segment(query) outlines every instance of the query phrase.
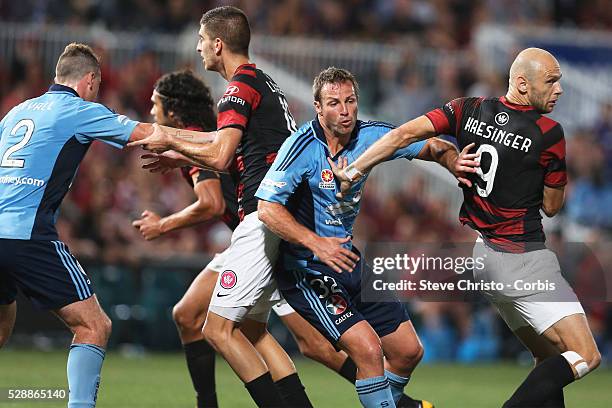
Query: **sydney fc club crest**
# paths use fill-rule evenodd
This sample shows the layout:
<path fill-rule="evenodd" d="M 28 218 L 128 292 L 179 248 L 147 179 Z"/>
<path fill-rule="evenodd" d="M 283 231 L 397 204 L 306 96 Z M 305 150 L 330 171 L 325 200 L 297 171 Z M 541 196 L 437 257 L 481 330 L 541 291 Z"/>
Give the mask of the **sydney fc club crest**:
<path fill-rule="evenodd" d="M 327 299 L 326 304 L 326 308 L 329 313 L 333 315 L 339 315 L 345 312 L 347 308 L 347 303 L 341 296 L 337 295 L 333 295 Z"/>
<path fill-rule="evenodd" d="M 236 285 L 237 281 L 237 277 L 234 271 L 230 270 L 226 270 L 221 274 L 220 279 L 220 286 L 225 289 L 230 289 L 234 287 Z"/>
<path fill-rule="evenodd" d="M 333 172 L 329 169 L 323 169 L 321 172 L 321 181 L 319 184 L 319 188 L 323 189 L 327 189 L 334 190 L 336 186 L 335 184 Z"/>

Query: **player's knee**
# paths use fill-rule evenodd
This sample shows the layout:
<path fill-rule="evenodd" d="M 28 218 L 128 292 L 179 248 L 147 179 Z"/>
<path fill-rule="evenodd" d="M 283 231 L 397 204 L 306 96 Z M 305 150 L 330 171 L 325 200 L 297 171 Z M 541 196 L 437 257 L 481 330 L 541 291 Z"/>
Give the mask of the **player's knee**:
<path fill-rule="evenodd" d="M 112 332 L 112 322 L 110 318 L 105 314 L 103 314 L 98 324 L 97 332 L 98 332 L 101 339 L 105 342 L 109 339 Z"/>
<path fill-rule="evenodd" d="M 587 363 L 589 366 L 589 371 L 592 371 L 596 369 L 600 365 L 601 361 L 601 354 L 598 349 L 596 349 L 592 352 L 591 352 L 588 358 Z"/>
<path fill-rule="evenodd" d="M 601 361 L 601 356 L 598 350 L 595 347 L 595 349 L 586 353 L 580 354 L 576 352 L 572 351 L 567 351 L 561 354 L 567 361 L 572 367 L 576 374 L 576 379 L 580 379 L 598 367 Z"/>
<path fill-rule="evenodd" d="M 421 360 L 424 354 L 424 349 L 420 342 L 415 343 L 407 346 L 392 355 L 387 355 L 387 359 L 393 361 L 393 365 L 399 368 L 413 369 Z"/>
<path fill-rule="evenodd" d="M 383 351 L 380 343 L 374 342 L 365 342 L 358 350 L 350 352 L 350 356 L 355 362 L 358 367 L 362 364 L 373 365 L 377 365 L 383 358 Z"/>
<path fill-rule="evenodd" d="M 192 329 L 194 325 L 194 320 L 189 311 L 183 304 L 179 302 L 173 307 L 172 314 L 173 319 L 176 325 L 181 329 Z"/>

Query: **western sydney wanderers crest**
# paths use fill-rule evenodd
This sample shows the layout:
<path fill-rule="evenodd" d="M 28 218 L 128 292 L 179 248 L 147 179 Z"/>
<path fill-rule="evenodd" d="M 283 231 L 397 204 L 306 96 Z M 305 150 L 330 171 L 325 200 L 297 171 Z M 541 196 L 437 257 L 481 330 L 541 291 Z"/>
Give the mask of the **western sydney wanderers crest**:
<path fill-rule="evenodd" d="M 234 271 L 230 270 L 226 270 L 221 274 L 220 281 L 220 286 L 225 289 L 230 289 L 234 287 L 236 285 L 237 281 L 237 277 Z"/>
<path fill-rule="evenodd" d="M 339 315 L 345 312 L 347 308 L 347 303 L 341 296 L 337 295 L 333 295 L 327 299 L 326 304 L 326 308 L 329 313 L 333 315 Z"/>
<path fill-rule="evenodd" d="M 324 189 L 329 189 L 333 190 L 336 186 L 333 173 L 330 169 L 323 169 L 321 172 L 321 180 L 322 180 L 319 184 L 319 188 Z"/>

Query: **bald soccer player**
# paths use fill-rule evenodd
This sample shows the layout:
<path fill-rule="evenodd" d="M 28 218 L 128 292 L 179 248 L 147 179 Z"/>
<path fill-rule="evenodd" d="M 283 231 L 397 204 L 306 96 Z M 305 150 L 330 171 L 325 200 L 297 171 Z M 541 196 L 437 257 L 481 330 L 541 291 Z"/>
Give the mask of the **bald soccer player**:
<path fill-rule="evenodd" d="M 561 275 L 559 263 L 554 253 L 546 249 L 540 210 L 549 217 L 556 215 L 562 207 L 567 179 L 565 163 L 565 141 L 561 124 L 543 115 L 552 112 L 563 91 L 560 84 L 561 68 L 553 55 L 543 49 L 529 48 L 519 53 L 510 69 L 509 87 L 505 96 L 493 98 L 473 97 L 456 99 L 389 132 L 346 168 L 334 168 L 335 173 L 345 191 L 365 174 L 396 151 L 417 141 L 441 134 L 455 135 L 460 148 L 470 147 L 471 153 L 462 157 L 482 164 L 477 173 L 466 177 L 468 186 L 463 187 L 464 200 L 460 213 L 460 221 L 476 230 L 480 234 L 474 248 L 474 257 L 485 257 L 483 270 L 474 270 L 475 280 L 503 282 L 505 289 L 482 292 L 495 306 L 510 328 L 534 356 L 536 366 L 502 407 L 564 407 L 563 388 L 598 367 L 601 358 L 581 305 L 572 289 Z M 553 283 L 554 288 L 529 290 L 514 284 L 521 281 L 533 282 L 539 281 Z"/>

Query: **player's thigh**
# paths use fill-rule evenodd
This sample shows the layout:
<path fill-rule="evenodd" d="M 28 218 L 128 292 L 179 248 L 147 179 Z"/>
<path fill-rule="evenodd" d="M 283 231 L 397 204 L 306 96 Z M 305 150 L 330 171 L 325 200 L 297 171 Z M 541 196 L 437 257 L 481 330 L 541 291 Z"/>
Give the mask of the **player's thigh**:
<path fill-rule="evenodd" d="M 364 319 L 351 301 L 351 296 L 343 284 L 331 278 L 320 271 L 305 269 L 283 271 L 291 275 L 292 283 L 287 282 L 283 284 L 283 297 L 298 314 L 311 325 L 332 344 L 336 344 L 344 332 Z"/>
<path fill-rule="evenodd" d="M 543 332 L 543 336 L 556 346 L 561 352 L 572 351 L 579 353 L 587 362 L 594 359 L 598 359 L 599 352 L 596 344 L 590 329 L 585 314 L 579 314 L 570 315 L 563 318 L 555 323 Z"/>
<path fill-rule="evenodd" d="M 80 329 L 97 332 L 103 332 L 110 331 L 110 320 L 106 314 L 102 309 L 97 299 L 96 294 L 84 300 L 75 302 L 53 311 L 73 332 Z"/>
<path fill-rule="evenodd" d="M 514 330 L 515 335 L 532 354 L 535 360 L 536 364 L 538 364 L 547 358 L 557 355 L 561 352 L 556 346 L 545 337 L 538 334 L 530 325 L 525 325 Z"/>
<path fill-rule="evenodd" d="M 283 323 L 292 334 L 300 346 L 301 345 L 306 345 L 315 344 L 319 345 L 323 344 L 327 344 L 332 347 L 325 337 L 322 336 L 317 329 L 316 329 L 306 320 L 296 312 L 295 312 L 279 317 Z"/>
<path fill-rule="evenodd" d="M 204 322 L 211 298 L 214 287 L 218 278 L 218 272 L 209 269 L 205 269 L 199 273 L 191 284 L 182 298 L 176 305 L 174 310 L 175 317 L 184 320 Z"/>
<path fill-rule="evenodd" d="M 258 312 L 265 313 L 276 302 L 280 299 L 272 273 L 272 268 L 277 258 L 279 238 L 266 229 L 264 225 L 257 218 L 257 214 L 253 213 L 246 216 L 242 223 L 237 227 L 232 236 L 232 240 L 227 252 L 227 257 L 214 290 L 209 309 L 219 315 L 235 321 L 240 321 L 246 316 L 235 313 L 237 308 L 248 311 L 259 303 L 263 303 Z"/>
<path fill-rule="evenodd" d="M 240 325 L 240 330 L 251 343 L 255 344 L 263 338 L 267 333 L 267 323 L 259 321 L 248 318 L 245 318 Z"/>

